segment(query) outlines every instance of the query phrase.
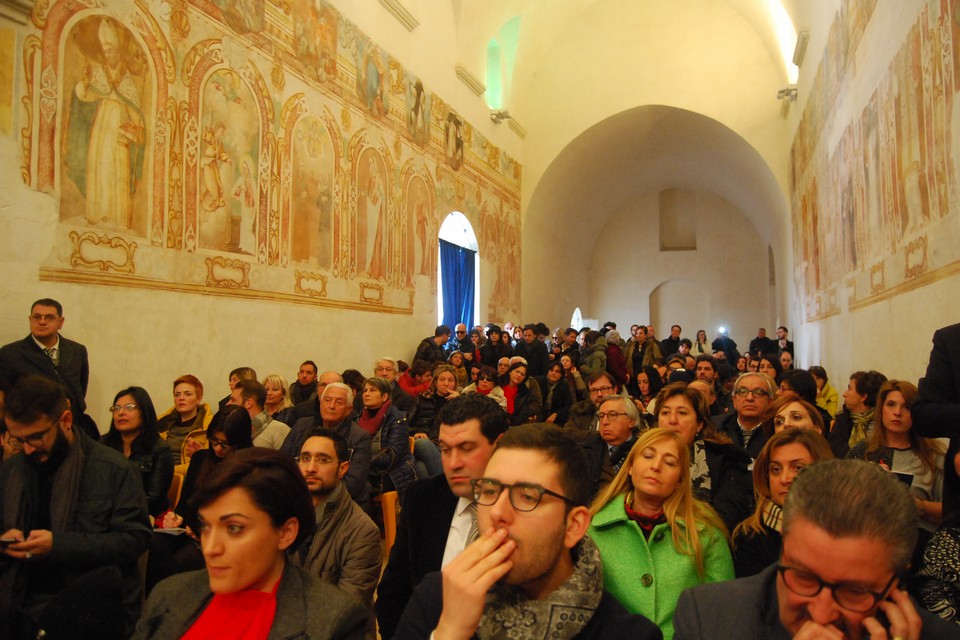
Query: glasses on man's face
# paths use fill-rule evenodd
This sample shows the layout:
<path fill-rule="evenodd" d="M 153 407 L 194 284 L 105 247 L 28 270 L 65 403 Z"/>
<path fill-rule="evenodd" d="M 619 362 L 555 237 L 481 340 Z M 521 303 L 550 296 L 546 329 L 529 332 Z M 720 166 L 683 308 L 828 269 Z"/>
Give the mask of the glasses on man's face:
<path fill-rule="evenodd" d="M 466 331 L 459 331 L 459 330 L 455 332 L 457 335 L 465 335 L 466 333 Z"/>
<path fill-rule="evenodd" d="M 43 446 L 46 437 L 59 423 L 59 419 L 55 419 L 48 428 L 42 431 L 31 434 L 22 438 L 13 435 L 8 432 L 8 436 L 9 440 L 15 448 L 22 448 L 24 444 L 28 444 L 32 447 L 37 448 Z"/>
<path fill-rule="evenodd" d="M 59 316 L 52 314 L 48 314 L 44 315 L 40 314 L 32 314 L 30 317 L 32 321 L 39 323 L 39 322 L 44 321 L 50 323 L 54 322 L 58 320 Z"/>
<path fill-rule="evenodd" d="M 119 404 L 113 405 L 110 409 L 111 412 L 115 413 L 121 410 L 121 409 L 130 412 L 136 410 L 138 405 L 134 403 L 126 403 L 122 405 Z"/>
<path fill-rule="evenodd" d="M 589 389 L 590 394 L 593 395 L 599 394 L 604 395 L 609 394 L 613 392 L 614 388 L 613 386 L 605 386 L 603 387 L 594 387 Z"/>
<path fill-rule="evenodd" d="M 602 421 L 608 419 L 612 421 L 617 419 L 623 416 L 627 416 L 628 414 L 624 412 L 610 411 L 608 412 L 600 412 L 596 413 L 598 420 Z"/>
<path fill-rule="evenodd" d="M 737 396 L 744 397 L 748 395 L 752 395 L 756 398 L 762 399 L 767 398 L 771 395 L 767 390 L 761 389 L 751 389 L 744 387 L 739 387 L 734 390 L 734 392 Z"/>
<path fill-rule="evenodd" d="M 208 440 L 213 447 L 218 447 L 224 449 L 232 449 L 233 445 L 230 444 L 226 441 L 218 438 L 214 436 L 208 436 Z"/>
<path fill-rule="evenodd" d="M 487 478 L 471 479 L 475 499 L 480 506 L 491 506 L 495 504 L 504 490 L 508 490 L 509 501 L 515 510 L 519 512 L 530 512 L 537 508 L 544 495 L 549 495 L 564 501 L 572 506 L 576 506 L 575 502 L 560 494 L 549 490 L 539 485 L 531 483 L 524 483 L 506 484 L 494 479 Z"/>
<path fill-rule="evenodd" d="M 828 582 L 809 572 L 782 564 L 778 564 L 777 569 L 786 587 L 792 592 L 799 596 L 812 598 L 818 595 L 824 587 L 829 588 L 833 598 L 837 604 L 847 610 L 859 613 L 864 613 L 873 610 L 884 597 L 897 578 L 895 573 L 880 592 L 876 592 L 859 585 L 844 583 L 834 583 Z"/>

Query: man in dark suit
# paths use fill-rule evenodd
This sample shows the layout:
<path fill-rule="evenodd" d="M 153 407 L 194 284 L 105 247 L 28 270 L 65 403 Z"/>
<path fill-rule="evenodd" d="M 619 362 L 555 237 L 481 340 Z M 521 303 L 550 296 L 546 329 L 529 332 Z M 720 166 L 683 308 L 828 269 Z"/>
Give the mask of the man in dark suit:
<path fill-rule="evenodd" d="M 702 585 L 686 590 L 679 599 L 674 618 L 675 640 L 725 640 L 729 638 L 759 638 L 778 640 L 793 638 L 907 638 L 918 640 L 957 638 L 956 627 L 913 604 L 900 580 L 909 565 L 917 533 L 917 509 L 907 487 L 892 474 L 874 464 L 858 460 L 828 460 L 808 467 L 792 484 L 782 513 L 782 548 L 780 561 L 754 576 L 729 582 Z"/>
<path fill-rule="evenodd" d="M 440 412 L 439 444 L 444 475 L 412 483 L 408 488 L 399 520 L 396 539 L 378 589 L 375 605 L 381 638 L 392 638 L 404 609 L 416 586 L 427 573 L 438 571 L 455 557 L 476 535 L 476 509 L 470 481 L 482 476 L 497 440 L 508 428 L 507 416 L 496 402 L 480 394 L 467 394 L 449 401 Z"/>
<path fill-rule="evenodd" d="M 785 351 L 789 351 L 793 356 L 794 352 L 794 343 L 788 339 L 788 329 L 784 326 L 777 327 L 777 339 L 776 343 L 777 351 L 777 356 L 781 355 Z"/>
<path fill-rule="evenodd" d="M 80 426 L 86 434 L 96 440 L 100 434 L 95 423 L 85 412 L 86 406 L 85 399 L 89 378 L 89 366 L 86 346 L 59 335 L 65 321 L 62 306 L 57 300 L 46 298 L 33 303 L 29 317 L 30 333 L 26 338 L 9 344 L 0 349 L 0 375 L 12 386 L 23 377 L 30 375 L 39 375 L 64 385 L 74 418 L 74 424 Z"/>
<path fill-rule="evenodd" d="M 919 380 L 918 397 L 911 410 L 914 426 L 919 434 L 926 437 L 950 437 L 950 442 L 944 466 L 943 498 L 943 526 L 960 526 L 960 481 L 954 461 L 960 454 L 960 323 L 937 330 L 933 335 L 933 346 L 925 376 Z"/>

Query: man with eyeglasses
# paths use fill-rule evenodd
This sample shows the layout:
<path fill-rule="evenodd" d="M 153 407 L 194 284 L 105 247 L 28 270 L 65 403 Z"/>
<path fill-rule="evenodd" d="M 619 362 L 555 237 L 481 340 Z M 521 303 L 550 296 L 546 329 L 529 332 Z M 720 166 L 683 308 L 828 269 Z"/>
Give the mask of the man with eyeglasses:
<path fill-rule="evenodd" d="M 379 529 L 350 496 L 341 480 L 350 468 L 350 452 L 347 442 L 340 434 L 328 429 L 314 428 L 304 442 L 296 460 L 307 484 L 316 513 L 316 525 L 308 544 L 302 545 L 294 555 L 295 561 L 309 573 L 353 595 L 366 605 L 370 612 L 368 631 L 375 632 L 373 613 L 373 596 L 380 573 L 382 554 Z"/>
<path fill-rule="evenodd" d="M 594 432 L 598 430 L 599 424 L 596 413 L 599 406 L 607 396 L 620 394 L 620 386 L 607 371 L 603 370 L 592 373 L 587 384 L 588 399 L 578 401 L 571 406 L 569 417 L 564 427 L 570 429 L 576 429 L 581 431 Z"/>
<path fill-rule="evenodd" d="M 872 463 L 854 460 L 829 460 L 811 465 L 798 475 L 787 496 L 782 516 L 782 549 L 779 562 L 755 576 L 724 583 L 694 587 L 681 594 L 674 618 L 675 640 L 747 638 L 782 639 L 920 640 L 957 638 L 957 627 L 914 605 L 903 588 L 902 579 L 909 565 L 917 534 L 917 511 L 908 488 L 890 473 Z"/>
<path fill-rule="evenodd" d="M 139 472 L 118 452 L 96 442 L 74 427 L 73 416 L 65 391 L 59 384 L 41 376 L 24 376 L 5 398 L 5 419 L 9 438 L 23 450 L 0 467 L 0 625 L 0 638 L 35 638 L 50 602 L 68 597 L 65 593 L 78 593 L 71 606 L 90 605 L 86 613 L 96 622 L 95 595 L 88 600 L 80 595 L 86 580 L 94 580 L 92 570 L 114 571 L 118 597 L 104 607 L 111 620 L 101 619 L 105 636 L 116 626 L 110 621 L 117 618 L 128 637 L 140 611 L 141 591 L 136 559 L 147 549 L 151 535 L 146 499 Z"/>
<path fill-rule="evenodd" d="M 604 396 L 597 413 L 599 430 L 593 433 L 582 446 L 587 456 L 591 471 L 590 477 L 593 495 L 597 495 L 613 480 L 636 441 L 641 429 L 646 427 L 634 402 L 628 397 L 620 395 Z"/>
<path fill-rule="evenodd" d="M 404 612 L 396 636 L 400 638 L 447 640 L 477 637 L 572 638 L 662 638 L 659 629 L 644 617 L 628 613 L 603 587 L 599 550 L 586 534 L 591 519 L 588 507 L 591 489 L 581 480 L 589 473 L 586 459 L 570 437 L 555 426 L 516 426 L 501 438 L 482 476 L 471 483 L 476 501 L 480 536 L 440 572 L 430 574 L 420 583 Z"/>
<path fill-rule="evenodd" d="M 372 513 L 372 489 L 368 478 L 372 455 L 370 434 L 361 428 L 356 420 L 350 418 L 353 411 L 354 392 L 352 388 L 341 382 L 334 382 L 326 385 L 319 399 L 320 415 L 297 419 L 279 450 L 293 457 L 298 455 L 306 439 L 314 428 L 321 427 L 335 431 L 345 438 L 351 451 L 350 466 L 343 479 L 349 493 L 365 512 Z"/>
<path fill-rule="evenodd" d="M 745 449 L 754 460 L 758 456 L 769 436 L 764 434 L 762 430 L 758 428 L 769 405 L 775 398 L 775 384 L 767 374 L 748 372 L 738 376 L 734 384 L 733 393 L 733 411 L 717 419 L 716 424 L 718 429 L 728 434 L 735 444 Z"/>
<path fill-rule="evenodd" d="M 62 306 L 58 301 L 45 297 L 33 303 L 29 317 L 30 335 L 0 348 L 0 375 L 12 386 L 24 376 L 39 375 L 59 383 L 65 388 L 74 419 L 73 423 L 94 439 L 98 439 L 100 434 L 94 420 L 85 413 L 89 374 L 88 354 L 85 346 L 60 335 L 65 319 Z"/>
<path fill-rule="evenodd" d="M 393 638 L 401 616 L 414 589 L 428 573 L 438 571 L 449 563 L 478 535 L 475 500 L 471 481 L 482 476 L 498 439 L 506 432 L 509 426 L 507 415 L 497 402 L 479 393 L 468 393 L 449 401 L 440 411 L 439 442 L 443 474 L 413 483 L 408 487 L 399 517 L 396 540 L 377 592 L 376 608 L 381 638 Z"/>

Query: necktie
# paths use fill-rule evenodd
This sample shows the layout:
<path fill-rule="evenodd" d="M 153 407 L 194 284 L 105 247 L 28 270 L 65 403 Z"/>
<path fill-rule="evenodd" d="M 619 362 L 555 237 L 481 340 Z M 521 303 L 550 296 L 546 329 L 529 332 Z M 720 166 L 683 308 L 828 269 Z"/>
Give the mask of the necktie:
<path fill-rule="evenodd" d="M 44 351 L 56 367 L 58 364 L 58 356 L 57 352 L 58 350 L 55 346 L 50 348 L 44 348 Z"/>
<path fill-rule="evenodd" d="M 480 534 L 477 517 L 477 504 L 474 500 L 468 507 L 471 518 L 471 524 L 468 533 L 465 547 L 478 539 Z"/>

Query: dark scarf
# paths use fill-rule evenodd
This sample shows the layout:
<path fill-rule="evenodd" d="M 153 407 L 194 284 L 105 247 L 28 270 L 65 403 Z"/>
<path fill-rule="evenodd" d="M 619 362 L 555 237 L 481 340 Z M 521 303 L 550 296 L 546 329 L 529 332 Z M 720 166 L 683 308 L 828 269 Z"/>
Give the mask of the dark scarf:
<path fill-rule="evenodd" d="M 388 398 L 377 411 L 373 411 L 365 408 L 361 413 L 359 420 L 359 426 L 373 436 L 382 426 L 387 411 L 391 403 Z"/>
<path fill-rule="evenodd" d="M 603 593 L 603 583 L 599 549 L 589 537 L 585 537 L 573 550 L 574 572 L 559 588 L 542 600 L 529 600 L 519 586 L 497 584 L 488 592 L 484 609 L 476 635 L 483 640 L 532 640 L 539 639 L 564 640 L 576 637 L 587 625 L 598 606 Z"/>
<path fill-rule="evenodd" d="M 628 494 L 624 504 L 626 515 L 639 526 L 645 538 L 648 539 L 653 529 L 658 525 L 667 522 L 665 514 L 662 509 L 656 514 L 652 516 L 648 516 L 635 511 L 631 506 Z"/>

